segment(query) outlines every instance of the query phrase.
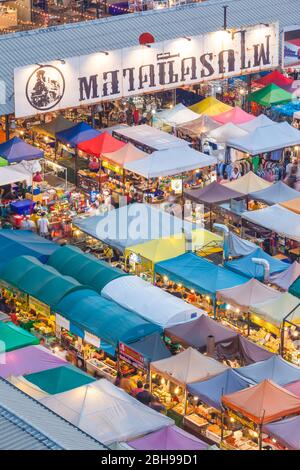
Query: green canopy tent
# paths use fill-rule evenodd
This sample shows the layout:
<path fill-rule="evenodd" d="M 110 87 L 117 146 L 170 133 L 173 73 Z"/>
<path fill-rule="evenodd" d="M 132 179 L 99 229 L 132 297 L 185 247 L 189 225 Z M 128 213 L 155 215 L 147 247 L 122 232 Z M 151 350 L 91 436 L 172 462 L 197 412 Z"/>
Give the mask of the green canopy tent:
<path fill-rule="evenodd" d="M 9 323 L 4 323 L 0 322 L 0 353 L 12 351 L 16 349 L 22 348 L 27 346 L 39 344 L 39 340 L 35 336 L 12 323 L 8 322 Z"/>
<path fill-rule="evenodd" d="M 292 94 L 272 83 L 263 88 L 259 90 L 249 94 L 246 98 L 247 101 L 255 102 L 263 106 L 268 107 L 274 105 L 284 104 L 290 102 L 293 98 Z"/>
<path fill-rule="evenodd" d="M 66 365 L 64 366 L 58 367 L 31 374 L 25 375 L 24 378 L 45 392 L 49 394 L 53 394 L 62 393 L 90 383 L 96 380 L 95 379 L 79 369 L 74 367 L 71 365 Z"/>
<path fill-rule="evenodd" d="M 0 167 L 8 166 L 8 161 L 2 157 L 0 157 Z"/>

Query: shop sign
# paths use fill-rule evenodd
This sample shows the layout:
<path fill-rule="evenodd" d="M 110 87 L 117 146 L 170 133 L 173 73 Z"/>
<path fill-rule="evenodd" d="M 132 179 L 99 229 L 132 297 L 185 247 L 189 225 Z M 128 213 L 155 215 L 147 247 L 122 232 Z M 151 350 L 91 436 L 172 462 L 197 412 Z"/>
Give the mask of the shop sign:
<path fill-rule="evenodd" d="M 44 303 L 33 297 L 29 296 L 29 309 L 31 309 L 35 310 L 36 314 L 39 315 L 43 315 L 50 316 L 51 310 L 49 306 Z"/>
<path fill-rule="evenodd" d="M 137 368 L 144 369 L 146 368 L 145 363 L 145 358 L 139 353 L 130 348 L 125 344 L 121 342 L 119 344 L 119 357 L 126 362 L 130 363 L 132 365 Z"/>
<path fill-rule="evenodd" d="M 296 26 L 292 26 L 284 29 L 283 34 L 283 45 L 282 49 L 283 53 L 283 57 L 282 61 L 283 67 L 295 67 L 300 68 L 300 25 Z"/>
<path fill-rule="evenodd" d="M 56 314 L 56 325 L 58 325 L 62 328 L 66 329 L 66 330 L 70 331 L 70 324 L 69 320 L 68 320 L 62 316 L 58 314 Z"/>
<path fill-rule="evenodd" d="M 86 331 L 84 333 L 84 341 L 94 346 L 99 349 L 100 347 L 100 338 Z"/>
<path fill-rule="evenodd" d="M 123 172 L 122 168 L 107 161 L 102 161 L 102 165 L 103 167 L 112 171 L 118 174 L 122 174 Z"/>
<path fill-rule="evenodd" d="M 157 91 L 250 73 L 278 66 L 279 35 L 277 22 L 267 25 L 250 26 L 238 30 L 220 31 L 207 34 L 154 43 L 149 47 L 139 45 L 134 47 L 96 53 L 84 56 L 65 58 L 42 64 L 34 64 L 14 69 L 15 116 L 20 117 L 30 116 L 40 113 L 91 104 Z"/>
<path fill-rule="evenodd" d="M 171 186 L 172 192 L 173 190 L 175 194 L 181 194 L 183 190 L 183 183 L 182 179 L 172 179 L 171 182 Z"/>

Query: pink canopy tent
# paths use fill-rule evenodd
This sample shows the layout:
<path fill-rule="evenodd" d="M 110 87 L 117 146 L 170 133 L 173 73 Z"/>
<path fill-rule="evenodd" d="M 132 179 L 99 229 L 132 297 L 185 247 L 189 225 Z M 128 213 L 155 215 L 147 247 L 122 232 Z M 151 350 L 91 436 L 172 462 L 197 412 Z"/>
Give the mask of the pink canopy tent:
<path fill-rule="evenodd" d="M 56 356 L 52 353 L 42 346 L 29 346 L 24 348 L 23 348 L 6 353 L 0 353 L 0 377 L 7 379 L 10 376 L 18 376 L 26 374 L 39 372 L 64 365 L 68 362 Z"/>
<path fill-rule="evenodd" d="M 175 426 L 169 426 L 153 433 L 149 434 L 144 437 L 134 440 L 128 443 L 132 447 L 137 450 L 160 450 L 164 451 L 169 450 L 185 450 L 183 451 L 192 450 L 194 451 L 199 450 L 207 450 L 208 445 L 194 436 Z"/>
<path fill-rule="evenodd" d="M 213 117 L 214 121 L 219 122 L 217 123 L 223 124 L 232 123 L 237 125 L 246 123 L 256 118 L 252 115 L 246 112 L 239 107 L 235 107 L 235 108 L 220 114 Z"/>

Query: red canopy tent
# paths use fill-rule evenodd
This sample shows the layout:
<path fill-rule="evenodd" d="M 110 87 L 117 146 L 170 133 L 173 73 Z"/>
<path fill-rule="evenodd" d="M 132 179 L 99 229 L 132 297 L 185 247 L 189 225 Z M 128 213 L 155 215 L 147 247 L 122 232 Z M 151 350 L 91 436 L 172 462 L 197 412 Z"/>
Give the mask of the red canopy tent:
<path fill-rule="evenodd" d="M 256 117 L 246 112 L 242 109 L 239 107 L 235 107 L 235 108 L 215 116 L 213 116 L 213 120 L 221 124 L 223 124 L 232 123 L 236 125 L 243 124 L 252 120 Z"/>
<path fill-rule="evenodd" d="M 78 144 L 78 149 L 88 154 L 99 158 L 105 153 L 114 152 L 120 149 L 126 145 L 126 143 L 120 141 L 109 134 L 110 133 L 105 132 L 96 137 Z"/>
<path fill-rule="evenodd" d="M 290 87 L 294 80 L 285 76 L 277 70 L 275 70 L 273 71 L 267 75 L 255 81 L 256 84 L 263 86 L 265 86 L 272 83 L 282 88 Z"/>

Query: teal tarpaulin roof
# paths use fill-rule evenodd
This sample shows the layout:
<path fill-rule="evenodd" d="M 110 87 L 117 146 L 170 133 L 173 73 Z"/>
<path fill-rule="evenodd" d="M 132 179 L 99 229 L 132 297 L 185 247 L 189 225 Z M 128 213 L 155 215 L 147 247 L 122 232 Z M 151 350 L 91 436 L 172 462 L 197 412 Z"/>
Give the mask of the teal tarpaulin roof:
<path fill-rule="evenodd" d="M 94 256 L 82 253 L 82 251 L 75 247 L 69 246 L 63 246 L 56 251 L 49 259 L 47 263 L 50 267 L 51 266 L 62 274 L 70 276 L 74 278 L 83 285 L 96 290 L 100 293 L 106 284 L 121 276 L 128 275 L 120 270 L 111 266 L 107 263 L 96 259 Z"/>
<path fill-rule="evenodd" d="M 162 329 L 159 326 L 145 320 L 133 312 L 127 310 L 114 303 L 103 298 L 95 292 L 84 288 L 83 290 L 70 293 L 60 301 L 56 307 L 56 312 L 63 316 L 82 329 L 115 346 L 121 341 L 130 343 Z"/>
<path fill-rule="evenodd" d="M 293 283 L 289 288 L 289 292 L 293 295 L 299 298 L 300 298 L 300 275 Z"/>
<path fill-rule="evenodd" d="M 186 253 L 179 256 L 156 264 L 156 272 L 162 275 L 168 276 L 170 280 L 177 283 L 181 283 L 186 287 L 202 293 L 206 293 L 211 295 L 215 295 L 216 291 L 242 284 L 249 280 L 245 277 L 237 274 L 221 266 L 218 266 L 192 253 Z"/>
<path fill-rule="evenodd" d="M 4 323 L 0 322 L 0 353 L 12 351 L 27 346 L 39 344 L 39 340 L 35 336 L 23 329 L 17 326 L 12 323 Z M 1 370 L 1 364 L 0 367 Z"/>
<path fill-rule="evenodd" d="M 52 307 L 61 300 L 64 296 L 70 292 L 83 288 L 76 280 L 62 275 L 53 268 L 42 264 L 35 258 L 28 256 L 21 256 L 14 259 L 1 270 L 0 275 L 0 279 Z"/>
<path fill-rule="evenodd" d="M 70 365 L 67 365 L 31 374 L 25 375 L 24 378 L 32 383 L 37 386 L 44 391 L 51 394 L 61 393 L 81 386 L 86 385 L 96 380 L 95 379 L 82 371 L 81 370 Z"/>
<path fill-rule="evenodd" d="M 269 264 L 270 268 L 270 275 L 284 271 L 289 268 L 290 265 L 269 255 L 260 248 L 258 248 L 248 255 L 235 260 L 225 262 L 225 267 L 233 271 L 238 274 L 242 274 L 251 278 L 254 277 L 257 279 L 262 280 L 264 276 L 264 270 L 263 266 L 255 264 L 252 260 L 254 258 L 258 258 L 266 260 Z"/>

